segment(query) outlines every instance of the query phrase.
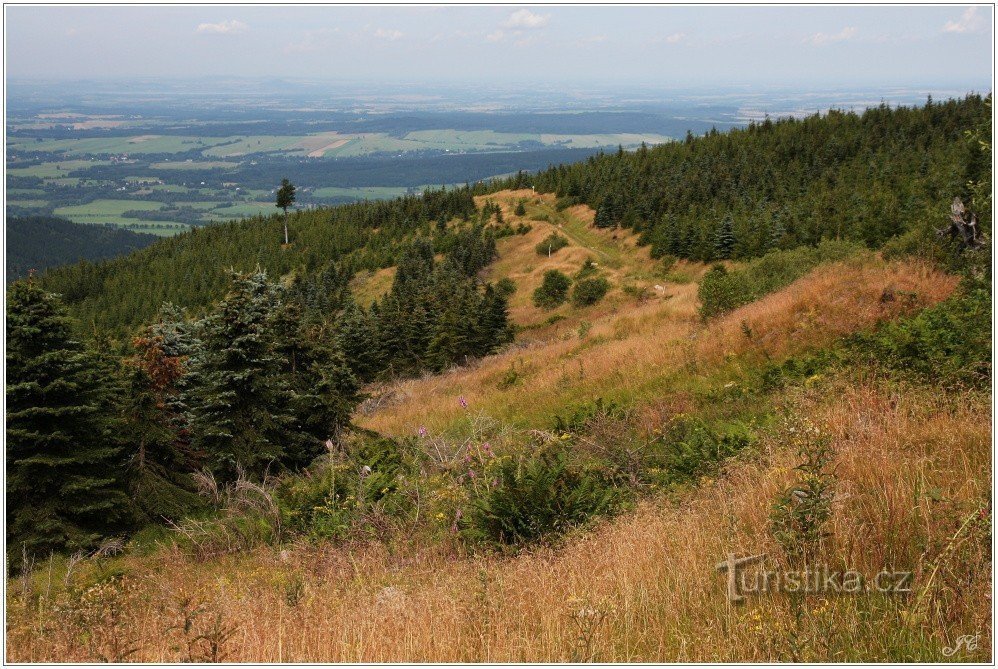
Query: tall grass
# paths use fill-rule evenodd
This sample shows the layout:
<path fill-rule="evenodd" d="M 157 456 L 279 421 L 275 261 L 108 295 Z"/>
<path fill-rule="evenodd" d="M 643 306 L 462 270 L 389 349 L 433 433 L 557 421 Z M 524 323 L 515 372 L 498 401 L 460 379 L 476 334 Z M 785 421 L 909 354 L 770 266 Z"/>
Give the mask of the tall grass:
<path fill-rule="evenodd" d="M 389 543 L 268 549 L 202 562 L 165 550 L 148 559 L 122 558 L 115 568 L 124 576 L 100 579 L 100 568 L 90 564 L 75 577 L 76 589 L 45 591 L 43 569 L 24 598 L 13 588 L 8 601 L 8 661 L 83 661 L 106 657 L 116 649 L 134 649 L 127 659 L 149 661 L 222 658 L 231 661 L 722 661 L 939 661 L 960 634 L 981 634 L 976 652 L 963 649 L 955 659 L 990 660 L 990 517 L 959 533 L 968 518 L 979 518 L 990 496 L 990 434 L 986 396 L 947 397 L 852 376 L 790 398 L 788 403 L 832 435 L 837 481 L 825 561 L 871 573 L 885 567 L 915 571 L 914 592 L 909 596 L 754 597 L 741 607 L 727 603 L 723 578 L 713 566 L 728 553 L 780 555 L 767 529 L 773 500 L 795 479 L 796 457 L 776 431 L 758 450 L 732 463 L 718 480 L 705 480 L 675 503 L 666 499 L 645 501 L 635 511 L 555 549 L 543 548 L 513 557 L 464 554 L 457 543 L 426 544 L 399 537 Z"/>

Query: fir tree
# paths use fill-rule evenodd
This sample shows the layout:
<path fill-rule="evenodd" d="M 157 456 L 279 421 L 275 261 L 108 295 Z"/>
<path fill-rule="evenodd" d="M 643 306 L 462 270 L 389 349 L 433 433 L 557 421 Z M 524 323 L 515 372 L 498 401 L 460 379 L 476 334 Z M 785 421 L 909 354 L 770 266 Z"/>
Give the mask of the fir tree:
<path fill-rule="evenodd" d="M 736 243 L 732 219 L 728 215 L 718 228 L 715 234 L 714 243 L 714 257 L 720 259 L 730 259 L 734 251 Z"/>
<path fill-rule="evenodd" d="M 261 271 L 246 275 L 233 274 L 233 289 L 215 312 L 203 324 L 203 347 L 192 360 L 191 374 L 194 380 L 187 403 L 191 410 L 192 444 L 207 455 L 209 467 L 221 477 L 232 480 L 240 467 L 254 476 L 260 476 L 271 468 L 278 468 L 285 455 L 285 446 L 294 439 L 294 418 L 288 411 L 286 397 L 289 390 L 281 373 L 281 365 L 272 348 L 270 315 L 276 305 L 275 290 Z"/>
<path fill-rule="evenodd" d="M 125 492 L 125 463 L 121 448 L 112 437 L 112 427 L 106 415 L 110 390 L 96 370 L 95 358 L 73 338 L 70 323 L 59 300 L 44 291 L 32 280 L 13 284 L 8 291 L 7 309 L 6 396 L 7 538 L 10 551 L 20 554 L 22 547 L 32 554 L 91 547 L 104 537 L 125 529 L 132 519 L 130 502 Z"/>

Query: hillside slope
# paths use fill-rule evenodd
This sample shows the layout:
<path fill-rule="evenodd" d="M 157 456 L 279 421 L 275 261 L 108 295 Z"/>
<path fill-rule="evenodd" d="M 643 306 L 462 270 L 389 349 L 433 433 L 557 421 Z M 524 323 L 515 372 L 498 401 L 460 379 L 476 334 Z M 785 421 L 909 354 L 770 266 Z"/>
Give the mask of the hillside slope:
<path fill-rule="evenodd" d="M 30 270 L 42 271 L 59 265 L 75 263 L 82 260 L 97 261 L 127 254 L 151 244 L 157 240 L 156 236 L 100 226 L 77 224 L 67 220 L 53 217 L 13 217 L 6 220 L 6 264 L 7 280 L 12 281 L 27 276 Z"/>
<path fill-rule="evenodd" d="M 568 319 L 593 318 L 587 335 L 549 326 L 538 339 L 471 366 L 382 389 L 392 399 L 356 418 L 362 425 L 400 436 L 427 428 L 422 447 L 430 459 L 467 439 L 489 439 L 496 451 L 551 427 L 550 417 L 597 396 L 623 402 L 634 411 L 588 434 L 613 449 L 668 430 L 687 416 L 761 416 L 777 410 L 795 418 L 758 424 L 760 440 L 716 471 L 707 470 L 689 486 L 659 495 L 653 486 L 632 511 L 554 544 L 509 557 L 489 552 L 472 554 L 443 527 L 430 535 L 390 530 L 373 510 L 368 522 L 381 541 L 261 547 L 203 559 L 174 548 L 116 559 L 113 567 L 133 588 L 91 590 L 66 605 L 84 615 L 112 606 L 120 618 L 106 619 L 84 647 L 65 626 L 40 636 L 35 611 L 14 597 L 10 605 L 8 656 L 14 661 L 86 659 L 106 650 L 115 634 L 136 649 L 130 659 L 161 661 L 183 659 L 184 635 L 174 623 L 196 604 L 191 633 L 220 634 L 220 656 L 230 661 L 369 662 L 404 661 L 787 661 L 938 660 L 956 630 L 979 629 L 982 643 L 962 659 L 987 661 L 991 630 L 985 602 L 990 589 L 989 569 L 966 571 L 966 565 L 990 565 L 984 511 L 990 491 L 988 400 L 983 394 L 952 396 L 913 386 L 898 386 L 857 371 L 838 371 L 774 393 L 760 390 L 758 372 L 768 365 L 831 346 L 843 336 L 920 310 L 949 296 L 957 280 L 918 262 L 887 263 L 872 254 L 818 269 L 790 286 L 705 325 L 696 316 L 696 284 L 669 284 L 659 300 L 623 299 L 600 316 L 567 312 Z M 786 595 L 754 596 L 744 607 L 730 607 L 714 564 L 728 553 L 781 555 L 769 525 L 775 499 L 799 478 L 796 424 L 827 434 L 834 452 L 835 490 L 825 560 L 835 568 L 873 573 L 885 567 L 913 570 L 916 588 L 910 597 L 809 597 L 802 605 Z M 512 239 L 501 262 L 528 287 L 535 260 Z M 76 579 L 100 581 L 110 564 L 85 561 Z M 640 261 L 615 268 L 625 278 L 645 267 Z M 914 296 L 909 300 L 884 300 L 889 291 Z M 518 317 L 530 322 L 532 307 L 522 307 Z M 426 514 L 439 505 L 430 497 Z"/>

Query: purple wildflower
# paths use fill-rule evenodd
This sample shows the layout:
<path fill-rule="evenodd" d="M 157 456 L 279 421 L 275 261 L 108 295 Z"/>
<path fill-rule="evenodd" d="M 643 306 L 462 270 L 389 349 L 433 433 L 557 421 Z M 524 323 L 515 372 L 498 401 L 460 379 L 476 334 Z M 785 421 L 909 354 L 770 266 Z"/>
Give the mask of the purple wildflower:
<path fill-rule="evenodd" d="M 458 399 L 459 404 L 463 409 L 467 409 L 468 407 L 468 403 L 465 398 L 462 396 Z"/>

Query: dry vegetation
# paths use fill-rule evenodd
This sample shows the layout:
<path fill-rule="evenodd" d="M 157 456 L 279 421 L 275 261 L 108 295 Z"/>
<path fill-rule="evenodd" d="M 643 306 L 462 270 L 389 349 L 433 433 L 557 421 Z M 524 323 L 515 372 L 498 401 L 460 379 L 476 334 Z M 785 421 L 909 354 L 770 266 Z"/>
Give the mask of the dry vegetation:
<path fill-rule="evenodd" d="M 558 549 L 544 549 L 510 558 L 464 555 L 456 544 L 418 545 L 399 538 L 386 544 L 268 549 L 203 563 L 169 551 L 120 563 L 127 573 L 120 586 L 94 586 L 72 602 L 62 595 L 47 599 L 43 565 L 32 587 L 37 594 L 22 600 L 15 585 L 9 596 L 8 661 L 84 661 L 134 649 L 127 659 L 149 661 L 221 659 L 231 661 L 749 661 L 938 660 L 959 634 L 981 634 L 977 652 L 959 658 L 988 661 L 990 644 L 990 557 L 987 506 L 990 495 L 990 432 L 986 400 L 956 402 L 853 378 L 821 392 L 805 392 L 789 400 L 833 436 L 838 485 L 826 555 L 829 564 L 872 574 L 885 566 L 916 571 L 915 592 L 909 596 L 806 598 L 798 608 L 785 596 L 754 597 L 742 606 L 730 607 L 714 562 L 729 552 L 779 554 L 765 530 L 774 496 L 792 480 L 796 462 L 778 433 L 759 450 L 729 465 L 723 476 L 673 500 L 653 500 Z"/>
<path fill-rule="evenodd" d="M 379 541 L 295 544 L 257 549 L 204 560 L 164 546 L 142 555 L 85 559 L 68 572 L 66 561 L 37 565 L 29 578 L 8 583 L 8 661 L 87 661 L 91 660 L 307 662 L 798 661 L 942 660 L 959 635 L 980 634 L 977 651 L 962 650 L 954 659 L 990 661 L 990 398 L 969 392 L 958 397 L 897 384 L 854 370 L 804 384 L 780 396 L 777 411 L 801 418 L 828 434 L 834 454 L 835 496 L 820 558 L 834 569 L 853 568 L 869 576 L 883 569 L 914 571 L 914 592 L 908 595 L 752 597 L 742 606 L 729 605 L 715 564 L 727 554 L 768 554 L 775 565 L 784 560 L 769 525 L 775 498 L 799 477 L 794 433 L 779 425 L 765 429 L 761 441 L 728 463 L 719 476 L 664 494 L 647 494 L 630 512 L 548 546 L 513 555 L 474 552 L 450 533 L 386 532 Z M 667 283 L 632 238 L 594 230 L 584 223 L 591 213 L 577 207 L 556 223 L 533 221 L 531 234 L 504 238 L 491 277 L 512 276 L 518 285 L 512 311 L 518 324 L 536 323 L 546 317 L 526 300 L 546 268 L 574 272 L 588 256 L 596 255 L 616 288 L 604 303 L 587 309 L 561 308 L 567 320 L 524 332 L 515 347 L 470 366 L 373 390 L 377 400 L 355 418 L 360 425 L 391 435 L 413 435 L 421 425 L 442 436 L 468 416 L 459 397 L 512 431 L 545 427 L 554 412 L 595 397 L 618 399 L 638 408 L 630 417 L 637 432 L 652 433 L 687 409 L 686 393 L 707 379 L 738 387 L 750 367 L 827 346 L 839 337 L 942 301 L 955 289 L 956 279 L 917 262 L 887 263 L 872 255 L 816 270 L 785 289 L 703 325 L 697 315 L 696 283 Z M 550 201 L 527 191 L 503 193 L 499 200 L 509 221 L 519 200 L 527 201 L 527 216 L 556 213 Z M 572 243 L 551 259 L 539 257 L 533 247 L 556 228 Z M 372 299 L 391 275 L 385 271 L 361 282 L 362 293 Z M 620 290 L 628 281 L 650 289 L 643 298 Z M 682 270 L 697 278 L 703 268 L 685 266 Z"/>

